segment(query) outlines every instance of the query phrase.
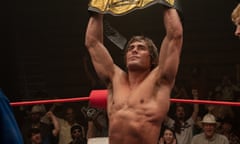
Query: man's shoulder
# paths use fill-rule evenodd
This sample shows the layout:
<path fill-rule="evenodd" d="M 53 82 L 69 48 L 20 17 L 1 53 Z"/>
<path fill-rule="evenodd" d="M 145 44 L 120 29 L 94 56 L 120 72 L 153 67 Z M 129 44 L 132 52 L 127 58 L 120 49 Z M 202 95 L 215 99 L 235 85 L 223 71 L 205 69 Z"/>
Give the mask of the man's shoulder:
<path fill-rule="evenodd" d="M 197 134 L 193 136 L 192 140 L 199 140 L 204 138 L 204 133 L 199 133 L 201 134 Z"/>
<path fill-rule="evenodd" d="M 194 143 L 203 142 L 203 141 L 205 138 L 204 133 L 199 133 L 201 134 L 198 134 L 194 136 L 193 135 L 192 142 Z M 217 134 L 216 132 L 215 137 L 214 139 L 218 141 L 219 143 L 220 141 L 223 142 L 225 144 L 229 143 L 227 137 L 221 134 Z"/>
<path fill-rule="evenodd" d="M 165 125 L 169 127 L 173 127 L 175 122 L 175 120 L 171 119 L 173 118 L 168 117 L 167 121 L 164 122 Z"/>
<path fill-rule="evenodd" d="M 191 116 L 185 121 L 192 124 L 194 124 L 194 120 L 192 116 Z"/>
<path fill-rule="evenodd" d="M 228 141 L 228 139 L 225 135 L 219 134 L 217 132 L 216 136 L 223 141 Z"/>
<path fill-rule="evenodd" d="M 204 140 L 203 133 L 199 133 L 201 134 L 194 135 L 191 140 L 191 144 L 201 144 L 203 141 Z"/>

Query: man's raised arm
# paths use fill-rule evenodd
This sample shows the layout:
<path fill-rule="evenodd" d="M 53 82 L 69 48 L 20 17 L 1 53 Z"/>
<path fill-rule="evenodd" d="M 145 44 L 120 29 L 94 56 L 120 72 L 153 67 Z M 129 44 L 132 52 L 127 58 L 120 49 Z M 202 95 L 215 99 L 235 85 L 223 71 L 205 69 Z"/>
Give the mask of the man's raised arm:
<path fill-rule="evenodd" d="M 166 31 L 166 36 L 165 36 L 160 49 L 159 60 L 159 65 L 158 65 L 162 72 L 161 80 L 163 77 L 166 81 L 166 82 L 173 86 L 178 69 L 183 40 L 183 30 L 181 21 L 176 9 L 172 8 L 166 8 L 164 11 L 164 24 Z"/>
<path fill-rule="evenodd" d="M 107 81 L 113 76 L 114 68 L 114 63 L 111 57 L 111 56 L 103 44 L 103 15 L 101 14 L 95 13 L 93 14 L 92 14 L 89 20 L 86 32 L 85 43 L 85 44 L 90 55 L 95 69 L 98 75 L 102 80 Z"/>

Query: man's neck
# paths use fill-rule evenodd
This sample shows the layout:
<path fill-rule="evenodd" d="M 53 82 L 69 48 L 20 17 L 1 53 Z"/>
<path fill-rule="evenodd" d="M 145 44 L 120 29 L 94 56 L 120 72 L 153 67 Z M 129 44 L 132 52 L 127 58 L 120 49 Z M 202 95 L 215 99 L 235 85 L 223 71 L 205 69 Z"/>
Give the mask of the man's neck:
<path fill-rule="evenodd" d="M 131 88 L 133 88 L 139 85 L 148 75 L 150 71 L 129 71 L 128 73 L 128 77 L 129 83 Z"/>
<path fill-rule="evenodd" d="M 32 127 L 39 127 L 40 125 L 40 121 L 36 121 L 32 122 Z"/>
<path fill-rule="evenodd" d="M 209 136 L 205 135 L 205 137 L 206 139 L 211 141 L 212 140 L 214 139 L 215 133 L 213 135 Z"/>

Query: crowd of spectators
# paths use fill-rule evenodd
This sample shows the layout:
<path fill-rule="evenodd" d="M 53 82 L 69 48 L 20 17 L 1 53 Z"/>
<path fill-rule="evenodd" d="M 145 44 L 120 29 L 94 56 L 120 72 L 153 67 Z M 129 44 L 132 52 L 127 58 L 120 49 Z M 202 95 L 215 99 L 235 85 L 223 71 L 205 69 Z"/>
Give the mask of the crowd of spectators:
<path fill-rule="evenodd" d="M 62 104 L 56 103 L 52 105 L 47 105 L 39 104 L 28 107 L 22 108 L 20 109 L 24 110 L 22 117 L 17 119 L 20 129 L 23 138 L 24 144 L 87 144 L 87 139 L 97 137 L 107 137 L 108 131 L 108 122 L 106 112 L 105 110 L 88 107 L 81 107 L 81 104 L 76 103 L 74 104 Z"/>

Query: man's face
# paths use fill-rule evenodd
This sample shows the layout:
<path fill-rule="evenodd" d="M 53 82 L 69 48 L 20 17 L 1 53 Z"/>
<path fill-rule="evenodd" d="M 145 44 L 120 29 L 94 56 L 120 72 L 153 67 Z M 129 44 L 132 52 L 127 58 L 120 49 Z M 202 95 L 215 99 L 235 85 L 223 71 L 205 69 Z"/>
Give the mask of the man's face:
<path fill-rule="evenodd" d="M 76 129 L 72 131 L 72 137 L 73 139 L 82 137 L 82 134 L 80 129 Z"/>
<path fill-rule="evenodd" d="M 42 138 L 40 133 L 33 133 L 31 137 L 31 139 L 32 143 L 37 144 L 41 144 L 42 142 Z"/>
<path fill-rule="evenodd" d="M 212 136 L 213 136 L 215 132 L 216 124 L 212 123 L 203 123 L 203 129 L 204 133 L 207 138 L 212 138 Z"/>
<path fill-rule="evenodd" d="M 179 119 L 184 119 L 185 117 L 185 111 L 183 107 L 182 106 L 178 106 L 176 109 L 176 117 Z"/>
<path fill-rule="evenodd" d="M 31 118 L 32 122 L 36 122 L 35 123 L 40 121 L 41 115 L 39 112 L 35 112 L 31 114 Z"/>
<path fill-rule="evenodd" d="M 68 122 L 70 122 L 74 121 L 75 117 L 73 109 L 69 108 L 66 110 L 66 113 L 65 117 Z"/>
<path fill-rule="evenodd" d="M 136 41 L 130 44 L 127 51 L 126 56 L 126 60 L 127 68 L 130 69 L 148 68 L 151 68 L 151 64 L 150 63 L 151 59 L 150 55 L 149 50 L 145 42 L 143 40 L 141 41 Z"/>
<path fill-rule="evenodd" d="M 230 131 L 231 133 L 232 125 L 230 123 L 226 123 L 226 122 L 222 124 L 222 128 L 223 132 L 229 133 Z"/>
<path fill-rule="evenodd" d="M 235 32 L 235 36 L 239 37 L 240 39 L 240 16 L 236 19 L 235 24 L 236 28 Z"/>
<path fill-rule="evenodd" d="M 167 129 L 167 130 L 164 131 L 164 135 L 163 136 L 164 140 L 166 143 L 167 144 L 171 144 L 172 143 L 174 139 L 174 135 L 173 135 L 172 131 L 171 131 Z"/>

